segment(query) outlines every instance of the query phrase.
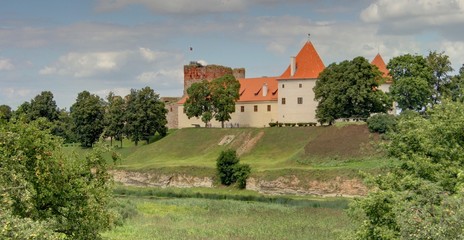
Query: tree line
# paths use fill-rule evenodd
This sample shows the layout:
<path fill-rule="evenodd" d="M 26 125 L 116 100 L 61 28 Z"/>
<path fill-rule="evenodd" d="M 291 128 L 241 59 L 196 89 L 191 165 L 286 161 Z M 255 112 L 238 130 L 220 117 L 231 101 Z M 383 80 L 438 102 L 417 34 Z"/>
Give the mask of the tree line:
<path fill-rule="evenodd" d="M 393 109 L 393 102 L 397 103 L 396 107 L 403 111 L 408 110 L 423 112 L 428 108 L 440 103 L 445 99 L 450 99 L 454 101 L 464 101 L 464 64 L 456 75 L 450 75 L 453 70 L 448 56 L 442 52 L 432 51 L 426 56 L 407 54 L 392 58 L 387 65 L 389 76 L 383 76 L 376 66 L 372 65 L 364 57 L 357 57 L 353 59 L 331 64 L 322 71 L 314 88 L 315 98 L 318 102 L 316 117 L 321 124 L 327 123 L 332 124 L 336 119 L 345 118 L 361 118 L 366 119 L 373 113 L 385 113 Z M 384 93 L 378 87 L 386 82 L 391 82 L 390 92 Z"/>
<path fill-rule="evenodd" d="M 65 143 L 79 142 L 84 147 L 92 147 L 94 143 L 98 140 L 100 136 L 110 138 L 112 144 L 113 140 L 120 141 L 122 147 L 122 141 L 124 137 L 131 139 L 136 145 L 141 141 L 147 141 L 156 134 L 164 137 L 167 133 L 167 125 L 166 115 L 167 111 L 164 104 L 160 99 L 158 94 L 153 91 L 150 87 L 146 87 L 139 90 L 132 89 L 128 95 L 124 97 L 118 96 L 111 92 L 107 95 L 105 100 L 96 95 L 86 91 L 79 92 L 75 103 L 71 106 L 69 112 L 65 109 L 59 109 L 56 104 L 52 92 L 48 91 L 44 91 L 39 94 L 28 102 L 24 102 L 14 112 L 8 105 L 0 105 L 0 121 L 7 122 L 13 119 L 29 122 L 42 118 L 47 120 L 52 134 L 63 138 Z"/>

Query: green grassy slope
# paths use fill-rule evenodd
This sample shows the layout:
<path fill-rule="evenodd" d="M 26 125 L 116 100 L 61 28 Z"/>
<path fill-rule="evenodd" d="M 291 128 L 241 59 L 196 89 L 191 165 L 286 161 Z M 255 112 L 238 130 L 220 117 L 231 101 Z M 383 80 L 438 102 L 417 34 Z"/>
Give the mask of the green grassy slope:
<path fill-rule="evenodd" d="M 148 170 L 170 169 L 177 171 L 194 171 L 191 169 L 205 169 L 209 172 L 214 171 L 216 158 L 222 150 L 230 148 L 235 149 L 242 153 L 240 157 L 242 162 L 250 164 L 254 172 L 278 171 L 325 170 L 343 171 L 347 169 L 354 171 L 361 169 L 373 169 L 381 167 L 388 163 L 370 146 L 377 138 L 369 133 L 365 125 L 350 125 L 341 127 L 307 127 L 257 128 L 218 129 L 210 128 L 188 128 L 174 131 L 164 138 L 151 144 L 121 149 L 123 157 L 121 164 L 116 168 L 141 171 Z M 226 145 L 219 145 L 222 139 L 229 135 L 235 136 L 234 140 Z"/>

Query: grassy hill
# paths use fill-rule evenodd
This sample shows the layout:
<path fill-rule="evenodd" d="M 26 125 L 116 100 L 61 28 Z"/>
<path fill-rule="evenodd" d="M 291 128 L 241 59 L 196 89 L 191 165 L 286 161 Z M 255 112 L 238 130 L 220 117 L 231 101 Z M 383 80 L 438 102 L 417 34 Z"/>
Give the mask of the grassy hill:
<path fill-rule="evenodd" d="M 275 175 L 292 173 L 298 175 L 312 172 L 314 176 L 321 175 L 328 177 L 333 177 L 343 175 L 355 175 L 360 170 L 372 171 L 390 163 L 376 149 L 375 144 L 378 140 L 378 136 L 368 132 L 366 124 L 351 124 L 319 127 L 248 128 L 223 129 L 209 128 L 191 128 L 175 130 L 162 139 L 153 143 L 136 147 L 130 146 L 119 150 L 123 157 L 123 161 L 115 168 L 128 170 L 145 171 L 187 173 L 194 175 L 209 175 L 214 171 L 216 159 L 221 151 L 229 148 L 236 149 L 240 156 L 242 162 L 250 164 L 255 175 Z"/>

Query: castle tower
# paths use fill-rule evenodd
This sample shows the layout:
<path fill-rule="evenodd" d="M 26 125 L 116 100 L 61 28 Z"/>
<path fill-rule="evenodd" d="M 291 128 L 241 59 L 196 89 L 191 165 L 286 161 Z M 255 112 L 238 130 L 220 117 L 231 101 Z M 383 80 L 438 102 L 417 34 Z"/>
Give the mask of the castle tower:
<path fill-rule="evenodd" d="M 210 81 L 223 76 L 227 74 L 232 74 L 237 79 L 245 78 L 245 69 L 241 68 L 231 69 L 233 68 L 217 65 L 208 65 L 204 66 L 197 62 L 190 62 L 190 65 L 184 65 L 184 90 L 183 95 L 185 96 L 187 90 L 193 83 L 203 81 L 201 80 L 206 80 Z"/>

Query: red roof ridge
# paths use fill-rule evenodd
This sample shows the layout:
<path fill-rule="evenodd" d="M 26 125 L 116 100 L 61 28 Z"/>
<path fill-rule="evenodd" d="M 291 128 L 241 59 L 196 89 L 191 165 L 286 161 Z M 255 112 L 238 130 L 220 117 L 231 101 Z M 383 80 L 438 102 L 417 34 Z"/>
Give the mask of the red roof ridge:
<path fill-rule="evenodd" d="M 371 64 L 377 66 L 378 69 L 382 72 L 382 76 L 385 78 L 389 78 L 390 79 L 386 81 L 389 82 L 391 81 L 391 77 L 389 75 L 389 70 L 388 70 L 386 65 L 380 53 L 377 53 L 377 54 L 372 61 Z"/>
<path fill-rule="evenodd" d="M 318 53 L 311 41 L 307 41 L 296 56 L 295 59 L 295 70 L 293 76 L 291 76 L 291 66 L 288 66 L 284 72 L 279 79 L 294 79 L 311 78 L 315 79 L 319 77 L 320 72 L 324 70 L 325 66 Z"/>

